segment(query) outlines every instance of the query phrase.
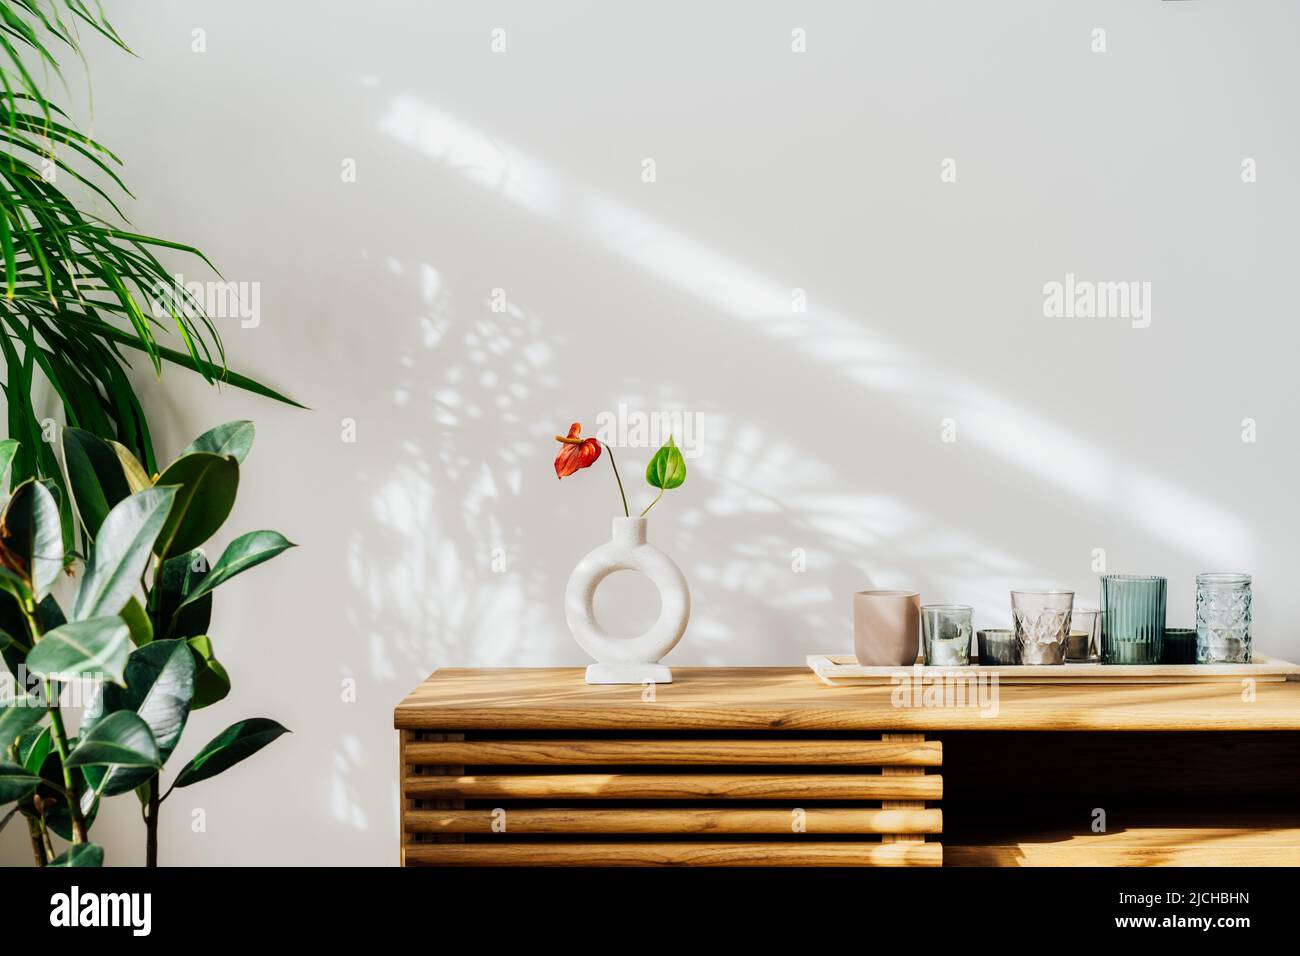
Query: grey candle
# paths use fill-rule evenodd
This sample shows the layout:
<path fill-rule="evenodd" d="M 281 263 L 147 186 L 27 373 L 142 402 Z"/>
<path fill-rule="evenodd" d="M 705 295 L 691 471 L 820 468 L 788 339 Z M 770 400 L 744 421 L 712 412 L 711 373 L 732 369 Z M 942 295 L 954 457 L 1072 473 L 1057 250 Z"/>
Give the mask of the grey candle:
<path fill-rule="evenodd" d="M 1019 647 L 1013 631 L 1008 629 L 985 629 L 977 632 L 979 660 L 981 664 L 995 666 L 1020 664 Z"/>
<path fill-rule="evenodd" d="M 1100 633 L 1099 610 L 1091 608 L 1074 607 L 1072 611 L 1072 618 L 1066 646 L 1066 661 L 1072 663 L 1096 662 L 1100 660 Z"/>

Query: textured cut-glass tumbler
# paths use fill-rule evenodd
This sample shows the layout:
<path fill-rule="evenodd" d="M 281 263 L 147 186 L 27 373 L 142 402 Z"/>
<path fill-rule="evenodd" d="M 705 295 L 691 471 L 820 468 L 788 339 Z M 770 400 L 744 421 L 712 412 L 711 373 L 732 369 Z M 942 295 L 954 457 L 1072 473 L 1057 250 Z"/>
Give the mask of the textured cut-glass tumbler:
<path fill-rule="evenodd" d="M 1071 625 L 1074 591 L 1048 588 L 1048 590 L 1015 590 L 1011 592 L 1012 614 L 1021 663 L 1025 665 L 1063 664 Z"/>
<path fill-rule="evenodd" d="M 1139 575 L 1102 575 L 1100 583 L 1103 652 L 1106 664 L 1160 664 L 1166 617 L 1167 580 L 1163 577 Z"/>
<path fill-rule="evenodd" d="M 1239 573 L 1207 573 L 1197 575 L 1196 610 L 1197 639 L 1196 644 L 1196 663 L 1249 663 L 1252 658 L 1251 624 L 1252 612 L 1251 576 Z"/>

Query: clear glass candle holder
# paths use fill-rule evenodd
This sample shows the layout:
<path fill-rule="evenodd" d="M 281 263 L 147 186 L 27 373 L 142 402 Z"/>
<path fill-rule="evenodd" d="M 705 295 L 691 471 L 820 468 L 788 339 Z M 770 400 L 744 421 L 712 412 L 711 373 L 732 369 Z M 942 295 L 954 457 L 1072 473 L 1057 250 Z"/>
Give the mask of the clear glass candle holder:
<path fill-rule="evenodd" d="M 1070 663 L 1093 663 L 1101 661 L 1100 646 L 1100 609 L 1075 607 L 1072 611 L 1071 621 L 1066 650 L 1066 661 Z"/>
<path fill-rule="evenodd" d="M 1196 608 L 1196 624 L 1197 630 L 1196 663 L 1249 663 L 1252 658 L 1251 622 L 1252 618 L 1252 592 L 1250 575 L 1239 573 L 1206 573 L 1197 575 Z"/>
<path fill-rule="evenodd" d="M 1012 614 L 1021 663 L 1025 665 L 1044 664 L 1063 664 L 1070 629 L 1074 595 L 1072 590 L 1048 589 L 1044 590 L 1015 590 L 1011 592 Z"/>
<path fill-rule="evenodd" d="M 964 605 L 923 605 L 921 610 L 922 638 L 925 664 L 932 666 L 965 666 L 969 664 L 973 627 L 973 607 Z"/>
<path fill-rule="evenodd" d="M 1100 580 L 1102 645 L 1105 662 L 1109 664 L 1160 664 L 1166 618 L 1167 581 L 1165 577 L 1140 575 L 1103 575 Z"/>

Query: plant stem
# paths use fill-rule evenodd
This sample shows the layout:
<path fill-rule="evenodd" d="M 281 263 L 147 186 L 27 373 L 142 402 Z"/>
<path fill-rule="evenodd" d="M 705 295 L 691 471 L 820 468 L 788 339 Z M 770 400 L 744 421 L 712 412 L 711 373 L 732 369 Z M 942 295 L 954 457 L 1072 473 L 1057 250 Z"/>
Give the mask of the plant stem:
<path fill-rule="evenodd" d="M 38 867 L 43 867 L 47 865 L 47 858 L 45 848 L 42 839 L 42 833 L 41 828 L 36 820 L 28 815 L 27 820 L 35 861 Z"/>
<path fill-rule="evenodd" d="M 65 797 L 68 801 L 74 844 L 88 842 L 87 831 L 72 777 L 72 771 L 67 765 L 69 750 L 54 680 L 46 679 L 44 683 L 44 691 L 51 722 L 51 736 L 59 757 L 65 788 Z M 22 602 L 22 609 L 32 640 L 33 647 L 38 643 L 42 635 L 41 627 L 35 615 L 35 607 L 28 607 L 28 602 Z"/>
<path fill-rule="evenodd" d="M 660 489 L 659 493 L 651 503 L 642 511 L 640 516 L 644 517 L 648 512 L 663 496 L 665 489 Z"/>
<path fill-rule="evenodd" d="M 47 679 L 44 684 L 51 721 L 51 732 L 54 744 L 59 756 L 72 825 L 73 844 L 78 844 L 88 842 L 87 832 L 71 770 L 67 764 L 69 753 L 66 734 L 52 681 Z"/>
<path fill-rule="evenodd" d="M 43 813 L 39 820 L 39 831 L 43 839 L 44 847 L 49 861 L 53 861 L 56 856 L 47 825 Z"/>
<path fill-rule="evenodd" d="M 155 774 L 149 781 L 150 792 L 146 817 L 146 867 L 156 868 L 158 864 L 158 835 L 159 815 L 161 803 L 159 774 Z"/>
<path fill-rule="evenodd" d="M 626 517 L 630 517 L 626 496 L 624 490 L 615 461 L 612 448 L 605 442 L 604 447 L 609 456 L 609 460 L 615 476 Z"/>

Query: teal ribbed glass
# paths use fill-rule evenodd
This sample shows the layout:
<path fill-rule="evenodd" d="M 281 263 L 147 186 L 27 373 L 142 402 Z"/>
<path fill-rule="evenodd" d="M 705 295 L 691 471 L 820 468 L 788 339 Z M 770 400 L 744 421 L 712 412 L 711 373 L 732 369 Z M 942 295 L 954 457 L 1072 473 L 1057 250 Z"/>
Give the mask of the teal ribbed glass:
<path fill-rule="evenodd" d="M 1104 659 L 1107 664 L 1160 664 L 1166 617 L 1167 580 L 1163 577 L 1135 575 L 1103 575 L 1100 580 L 1101 627 Z"/>

